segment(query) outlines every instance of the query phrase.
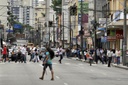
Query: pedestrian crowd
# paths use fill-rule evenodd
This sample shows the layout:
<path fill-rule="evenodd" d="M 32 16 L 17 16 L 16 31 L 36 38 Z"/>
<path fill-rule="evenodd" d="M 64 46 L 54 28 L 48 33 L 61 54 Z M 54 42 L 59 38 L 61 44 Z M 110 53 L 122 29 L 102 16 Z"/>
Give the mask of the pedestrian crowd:
<path fill-rule="evenodd" d="M 114 49 L 109 49 L 97 48 L 96 50 L 93 48 L 81 50 L 80 48 L 76 49 L 72 48 L 74 49 L 71 49 L 71 52 L 69 48 L 67 49 L 66 50 L 67 57 L 72 57 L 70 56 L 75 57 L 76 57 L 81 60 L 82 59 L 86 60 L 84 61 L 90 60 L 88 61 L 94 63 L 98 64 L 99 60 L 102 64 L 108 64 L 108 67 L 110 67 L 111 63 L 113 63 L 119 65 L 120 63 L 121 58 L 122 54 L 121 56 L 121 50 L 117 49 L 116 50 Z"/>
<path fill-rule="evenodd" d="M 51 72 L 51 80 L 54 80 L 54 73 L 52 65 L 52 58 L 53 60 L 54 56 L 59 57 L 58 63 L 62 64 L 63 57 L 66 56 L 68 57 L 66 58 L 75 57 L 81 60 L 82 59 L 84 59 L 86 62 L 88 59 L 91 66 L 93 62 L 94 63 L 98 64 L 100 60 L 100 63 L 104 64 L 108 64 L 108 67 L 111 67 L 111 63 L 114 63 L 118 65 L 120 64 L 121 55 L 121 51 L 118 49 L 114 50 L 116 49 L 107 49 L 97 48 L 96 50 L 93 48 L 81 50 L 80 48 L 74 49 L 76 48 L 72 48 L 71 51 L 69 48 L 65 49 L 62 48 L 62 46 L 60 46 L 56 48 L 55 49 L 57 50 L 53 50 L 53 49 L 48 47 L 44 48 L 38 46 L 34 46 L 28 47 L 24 45 L 20 46 L 16 46 L 16 45 L 10 48 L 8 46 L 4 45 L 2 49 L 1 48 L 2 58 L 0 58 L 0 60 L 4 62 L 9 61 L 7 62 L 14 61 L 16 64 L 17 62 L 22 63 L 26 63 L 27 59 L 27 55 L 31 55 L 30 56 L 29 62 L 35 62 L 33 63 L 37 62 L 42 61 L 43 69 L 42 75 L 39 79 L 43 80 L 44 79 L 44 75 L 46 72 L 47 67 L 49 67 L 49 68 Z"/>

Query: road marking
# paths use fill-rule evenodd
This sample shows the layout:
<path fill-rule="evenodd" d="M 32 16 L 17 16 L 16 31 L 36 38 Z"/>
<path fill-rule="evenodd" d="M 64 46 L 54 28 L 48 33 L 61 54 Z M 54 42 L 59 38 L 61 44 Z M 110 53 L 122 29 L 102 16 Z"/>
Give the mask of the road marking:
<path fill-rule="evenodd" d="M 70 63 L 65 63 L 66 65 L 70 65 Z"/>
<path fill-rule="evenodd" d="M 93 72 L 95 71 L 91 69 L 90 71 Z"/>
<path fill-rule="evenodd" d="M 0 63 L 1 64 L 6 64 L 4 63 Z"/>
<path fill-rule="evenodd" d="M 122 79 L 116 79 L 120 81 Z"/>
<path fill-rule="evenodd" d="M 64 85 L 69 85 L 66 83 L 64 83 Z"/>
<path fill-rule="evenodd" d="M 84 69 L 84 67 L 80 67 L 83 69 Z"/>
<path fill-rule="evenodd" d="M 79 63 L 78 65 L 84 65 L 80 63 Z"/>
<path fill-rule="evenodd" d="M 43 67 L 42 64 L 39 64 L 39 66 Z"/>
<path fill-rule="evenodd" d="M 108 74 L 105 73 L 101 73 L 106 76 Z"/>
<path fill-rule="evenodd" d="M 53 63 L 55 65 L 58 63 Z"/>
<path fill-rule="evenodd" d="M 60 77 L 58 76 L 55 77 L 58 79 L 60 79 Z"/>

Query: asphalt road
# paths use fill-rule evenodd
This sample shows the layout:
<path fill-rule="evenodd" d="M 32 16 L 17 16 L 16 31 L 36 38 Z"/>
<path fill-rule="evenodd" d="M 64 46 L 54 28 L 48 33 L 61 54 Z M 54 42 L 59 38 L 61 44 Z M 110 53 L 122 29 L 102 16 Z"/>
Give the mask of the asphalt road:
<path fill-rule="evenodd" d="M 39 63 L 28 62 L 26 63 L 13 63 L 15 62 L 7 63 L 9 62 L 4 63 L 0 63 L 0 85 L 128 85 L 128 71 L 123 69 L 112 67 L 107 67 L 107 65 L 103 65 L 101 64 L 89 66 L 89 64 L 87 63 L 78 61 L 71 59 L 64 58 L 61 65 L 60 63 L 59 65 L 58 58 L 54 58 L 53 61 L 53 65 L 55 77 L 55 80 L 53 81 L 49 80 L 51 79 L 51 75 L 49 69 L 50 68 L 47 68 L 47 72 L 45 75 L 44 80 L 40 80 L 39 77 L 41 76 L 42 72 L 42 67 L 41 62 Z"/>

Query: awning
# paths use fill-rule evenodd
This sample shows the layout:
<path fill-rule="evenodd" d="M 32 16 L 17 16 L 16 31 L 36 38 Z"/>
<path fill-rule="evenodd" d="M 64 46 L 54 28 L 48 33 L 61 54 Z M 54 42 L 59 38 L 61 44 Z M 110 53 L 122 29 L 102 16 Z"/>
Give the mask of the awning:
<path fill-rule="evenodd" d="M 108 25 L 112 26 L 110 25 L 117 26 L 123 26 L 124 24 L 124 20 L 118 20 L 120 21 L 112 22 Z M 128 24 L 128 19 L 127 21 L 127 26 Z"/>

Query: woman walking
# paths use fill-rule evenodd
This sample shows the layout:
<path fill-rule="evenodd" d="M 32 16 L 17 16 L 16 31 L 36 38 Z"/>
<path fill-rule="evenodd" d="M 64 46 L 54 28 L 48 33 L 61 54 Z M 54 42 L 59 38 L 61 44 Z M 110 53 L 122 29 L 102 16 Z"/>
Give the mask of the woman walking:
<path fill-rule="evenodd" d="M 52 66 L 52 61 L 53 55 L 51 53 L 52 50 L 50 48 L 46 48 L 46 56 L 43 62 L 43 67 L 44 65 L 42 75 L 39 79 L 43 80 L 44 79 L 44 75 L 46 71 L 46 69 L 48 66 L 51 72 L 51 80 L 54 80 L 54 74 Z"/>

